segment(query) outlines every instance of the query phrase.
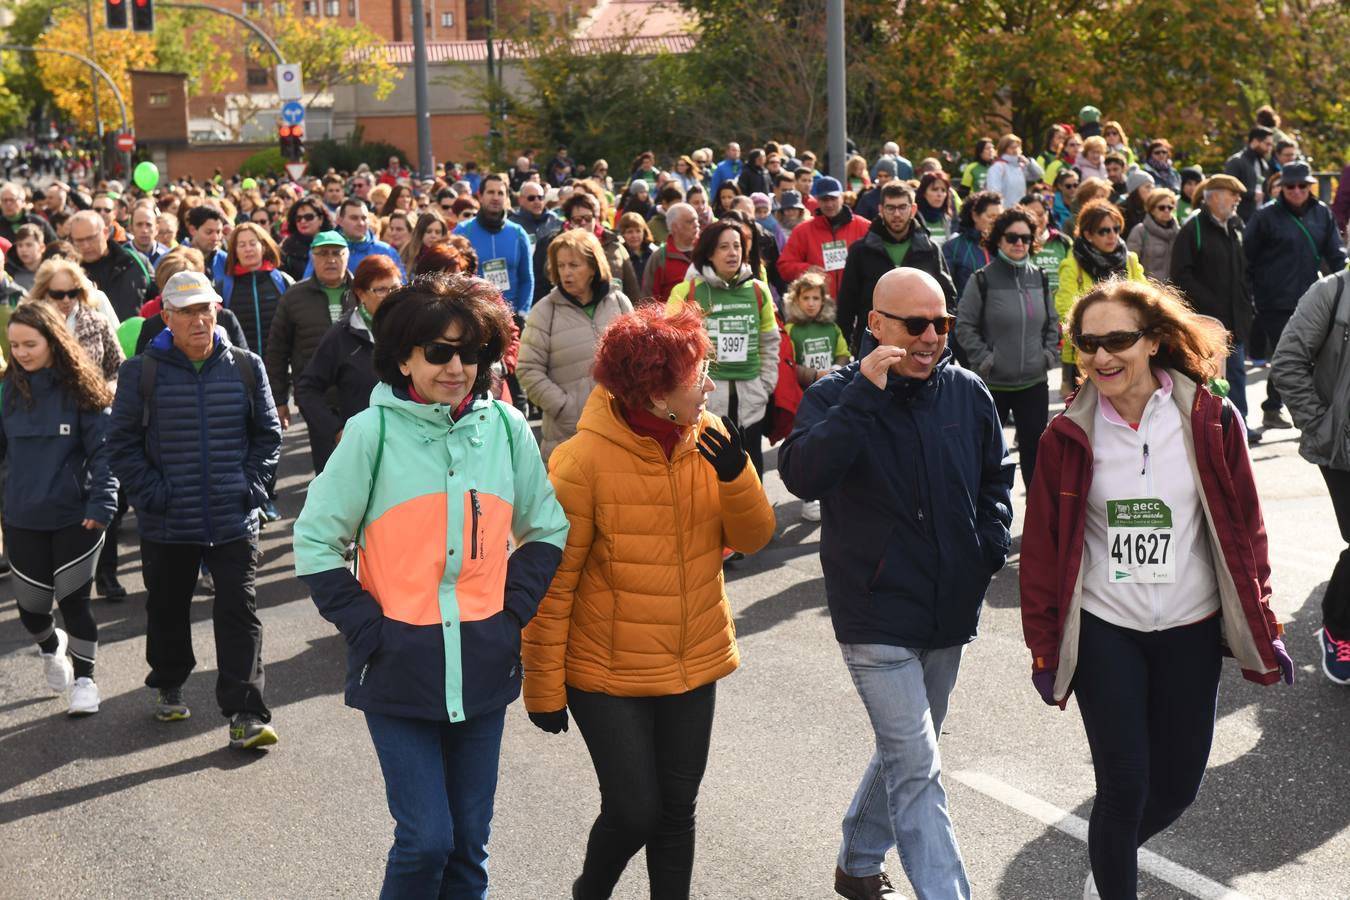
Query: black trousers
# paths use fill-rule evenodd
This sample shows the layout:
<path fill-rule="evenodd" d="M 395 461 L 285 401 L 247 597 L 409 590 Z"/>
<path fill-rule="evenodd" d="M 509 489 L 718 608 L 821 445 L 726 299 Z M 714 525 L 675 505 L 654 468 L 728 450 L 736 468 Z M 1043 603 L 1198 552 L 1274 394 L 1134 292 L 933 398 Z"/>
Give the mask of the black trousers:
<path fill-rule="evenodd" d="M 1348 545 L 1340 554 L 1329 581 L 1322 601 L 1323 624 L 1332 635 L 1341 640 L 1350 640 L 1350 472 L 1323 466 L 1319 468 L 1327 485 L 1342 538 Z"/>
<path fill-rule="evenodd" d="M 1008 413 L 1012 411 L 1019 456 L 1020 468 L 1024 485 L 1029 490 L 1033 476 L 1039 440 L 1048 423 L 1049 401 L 1048 382 L 1043 382 L 1020 390 L 991 390 L 1001 422 L 1006 422 Z"/>
<path fill-rule="evenodd" d="M 1267 342 L 1266 352 L 1261 358 L 1273 356 L 1284 329 L 1293 313 L 1289 311 L 1258 312 L 1257 318 Z M 1278 412 L 1283 408 L 1283 401 L 1274 383 L 1274 379 L 1266 376 L 1267 398 L 1262 404 L 1262 410 Z"/>
<path fill-rule="evenodd" d="M 256 577 L 258 554 L 256 539 L 246 538 L 216 546 L 160 543 L 142 538 L 142 567 L 147 590 L 147 661 L 151 670 L 144 684 L 156 688 L 181 687 L 196 664 L 191 637 L 191 601 L 203 562 L 214 578 L 213 619 L 217 664 L 216 697 L 223 714 L 228 717 L 240 712 L 253 713 L 270 722 L 270 713 L 263 700 L 262 625 L 256 614 Z"/>
<path fill-rule="evenodd" d="M 90 608 L 91 587 L 102 531 L 86 529 L 78 524 L 55 530 L 30 530 L 6 524 L 4 530 L 20 620 L 26 629 L 40 645 L 52 638 L 54 631 L 53 604 L 60 609 L 76 677 L 92 677 L 97 651 L 98 630 Z"/>
<path fill-rule="evenodd" d="M 695 806 L 708 755 L 715 707 L 715 682 L 682 694 L 656 697 L 619 697 L 567 688 L 569 706 L 585 740 L 599 780 L 602 808 L 590 832 L 582 874 L 572 888 L 575 900 L 602 900 L 609 897 L 631 857 L 645 845 L 651 900 L 688 900 L 695 848 Z"/>
<path fill-rule="evenodd" d="M 742 425 L 739 416 L 739 400 L 736 388 L 736 382 L 729 382 L 729 397 L 728 416 L 742 431 L 746 452 L 762 480 L 764 467 L 762 444 L 764 431 L 765 417 L 752 424 Z M 768 401 L 772 405 L 772 396 Z"/>
<path fill-rule="evenodd" d="M 1078 663 L 1072 687 L 1078 701 L 1093 760 L 1097 792 L 1089 822 L 1089 856 L 1096 885 L 1103 900 L 1134 900 L 1137 890 L 1137 848 L 1176 821 L 1196 797 L 1209 756 L 1214 728 L 1221 660 L 1220 619 L 1217 615 L 1190 625 L 1154 632 L 1143 632 L 1117 626 L 1084 612 L 1081 619 Z"/>

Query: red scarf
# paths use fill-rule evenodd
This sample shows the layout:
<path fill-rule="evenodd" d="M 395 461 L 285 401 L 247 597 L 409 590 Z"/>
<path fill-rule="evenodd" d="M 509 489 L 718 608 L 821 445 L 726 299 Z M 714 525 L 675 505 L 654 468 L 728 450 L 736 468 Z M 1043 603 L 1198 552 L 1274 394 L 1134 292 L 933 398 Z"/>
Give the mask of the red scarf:
<path fill-rule="evenodd" d="M 451 414 L 453 421 L 458 421 L 468 410 L 474 398 L 473 393 L 470 391 Z M 431 405 L 433 401 L 425 400 L 416 390 L 410 380 L 407 387 L 410 399 L 420 404 L 427 405 Z"/>
<path fill-rule="evenodd" d="M 670 458 L 676 445 L 681 441 L 682 427 L 676 422 L 656 416 L 645 410 L 634 410 L 623 406 L 623 416 L 632 430 L 640 436 L 650 437 L 657 441 L 668 459 Z"/>
<path fill-rule="evenodd" d="M 244 267 L 242 265 L 236 264 L 233 271 L 233 276 L 238 277 L 248 274 L 253 271 L 271 272 L 276 267 L 269 261 L 263 261 L 261 265 L 255 270 L 251 270 Z"/>

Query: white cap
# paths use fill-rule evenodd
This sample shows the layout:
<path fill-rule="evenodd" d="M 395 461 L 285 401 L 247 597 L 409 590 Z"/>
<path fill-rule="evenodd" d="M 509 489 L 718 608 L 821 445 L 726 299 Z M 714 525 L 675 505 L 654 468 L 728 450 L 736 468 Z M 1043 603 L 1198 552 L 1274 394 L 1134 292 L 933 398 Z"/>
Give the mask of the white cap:
<path fill-rule="evenodd" d="M 202 303 L 222 303 L 221 298 L 215 291 L 210 280 L 204 274 L 193 271 L 181 271 L 170 277 L 162 292 L 162 302 L 165 307 L 172 309 L 179 309 Z"/>

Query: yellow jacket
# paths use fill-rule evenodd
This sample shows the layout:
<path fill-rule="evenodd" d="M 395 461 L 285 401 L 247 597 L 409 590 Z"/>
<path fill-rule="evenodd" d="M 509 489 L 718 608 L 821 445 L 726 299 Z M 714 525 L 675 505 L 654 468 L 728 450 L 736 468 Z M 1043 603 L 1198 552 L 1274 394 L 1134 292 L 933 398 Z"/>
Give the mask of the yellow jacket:
<path fill-rule="evenodd" d="M 1082 270 L 1074 254 L 1071 250 L 1061 263 L 1059 269 L 1059 280 L 1055 298 L 1055 306 L 1065 330 L 1061 354 L 1063 363 L 1076 364 L 1076 351 L 1068 333 L 1069 314 L 1076 301 L 1090 291 L 1095 284 L 1090 275 Z M 1127 251 L 1127 280 L 1142 282 L 1148 280 L 1136 253 L 1132 251 Z"/>
<path fill-rule="evenodd" d="M 549 458 L 550 478 L 571 526 L 560 567 L 537 614 L 523 633 L 524 694 L 527 711 L 551 713 L 566 706 L 566 686 L 618 696 L 659 696 L 686 692 L 730 674 L 739 664 L 734 625 L 723 582 L 722 551 L 725 545 L 749 554 L 765 546 L 774 533 L 775 516 L 752 464 L 733 481 L 722 483 L 696 449 L 696 428 L 687 431 L 668 460 L 655 439 L 636 434 L 624 420 L 618 402 L 603 387 L 596 387 L 586 404 L 575 436 L 560 445 Z M 720 421 L 705 411 L 698 429 L 721 428 Z"/>

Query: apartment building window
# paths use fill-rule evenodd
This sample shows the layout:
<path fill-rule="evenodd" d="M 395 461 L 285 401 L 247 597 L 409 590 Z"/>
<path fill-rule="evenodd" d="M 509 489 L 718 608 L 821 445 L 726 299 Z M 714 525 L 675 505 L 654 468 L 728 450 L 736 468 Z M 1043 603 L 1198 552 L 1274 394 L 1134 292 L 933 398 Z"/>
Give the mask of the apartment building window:
<path fill-rule="evenodd" d="M 307 16 L 318 16 L 318 4 L 317 0 L 304 0 L 302 7 L 303 14 Z"/>
<path fill-rule="evenodd" d="M 357 0 L 348 0 L 348 15 L 354 18 L 358 16 L 357 4 Z"/>
<path fill-rule="evenodd" d="M 262 0 L 244 0 L 242 11 L 244 15 L 252 17 L 261 15 L 263 10 L 263 5 Z"/>
<path fill-rule="evenodd" d="M 341 5 L 340 0 L 325 0 L 325 16 L 330 17 L 338 17 L 341 13 Z"/>
<path fill-rule="evenodd" d="M 454 27 L 454 16 L 453 12 L 442 12 L 440 22 L 441 27 L 449 29 Z"/>
<path fill-rule="evenodd" d="M 289 4 L 284 0 L 276 0 L 273 4 L 273 11 L 276 16 L 284 16 L 287 12 L 289 8 Z"/>
<path fill-rule="evenodd" d="M 268 86 L 269 82 L 269 72 L 265 69 L 261 68 L 249 67 L 246 74 L 246 82 L 248 87 L 253 88 L 264 88 Z"/>

